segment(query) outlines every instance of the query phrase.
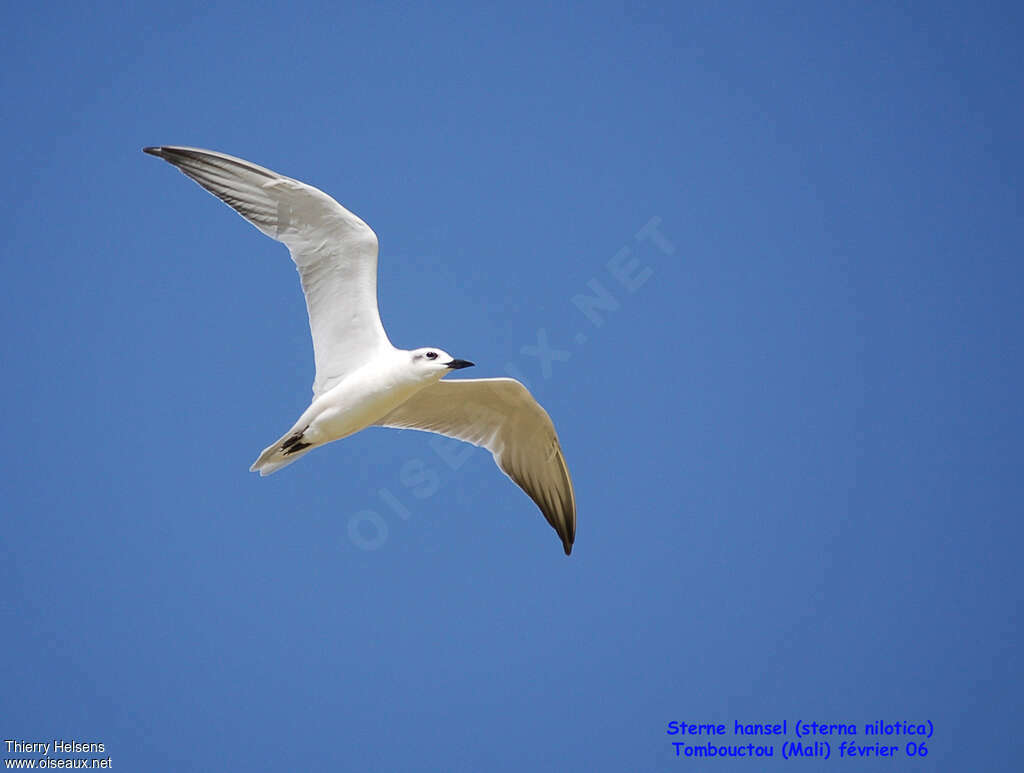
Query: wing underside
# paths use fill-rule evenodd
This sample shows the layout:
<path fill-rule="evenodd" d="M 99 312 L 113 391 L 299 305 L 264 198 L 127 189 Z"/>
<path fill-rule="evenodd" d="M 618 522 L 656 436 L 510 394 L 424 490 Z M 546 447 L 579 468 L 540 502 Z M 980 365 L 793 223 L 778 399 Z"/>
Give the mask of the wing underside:
<path fill-rule="evenodd" d="M 500 469 L 531 497 L 561 539 L 566 555 L 570 554 L 575 537 L 576 513 L 573 487 L 556 432 L 550 418 L 523 385 L 512 379 L 499 378 L 441 381 L 422 390 L 377 423 L 382 426 L 433 432 L 487 448 Z"/>
<path fill-rule="evenodd" d="M 322 394 L 389 344 L 379 316 L 377 304 L 377 238 L 368 225 L 321 190 L 249 162 L 217 152 L 178 146 L 146 147 L 146 152 L 164 159 L 229 206 L 260 231 L 287 246 L 299 273 L 306 301 L 316 364 L 314 395 Z"/>

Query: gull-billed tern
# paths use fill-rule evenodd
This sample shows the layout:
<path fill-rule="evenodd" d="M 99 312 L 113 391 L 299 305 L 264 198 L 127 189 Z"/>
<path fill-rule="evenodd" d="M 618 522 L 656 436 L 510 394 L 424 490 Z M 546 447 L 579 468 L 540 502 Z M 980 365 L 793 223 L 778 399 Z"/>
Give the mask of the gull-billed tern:
<path fill-rule="evenodd" d="M 262 452 L 250 469 L 264 476 L 283 468 L 315 448 L 353 434 L 371 425 L 433 432 L 488 448 L 499 468 L 532 498 L 559 536 L 567 556 L 571 551 L 575 537 L 576 513 L 573 486 L 551 418 L 519 381 L 507 378 L 441 381 L 449 372 L 473 365 L 432 346 L 404 351 L 391 345 L 379 317 L 376 295 L 378 239 L 368 225 L 321 190 L 238 158 L 208 150 L 176 146 L 144 147 L 145 152 L 164 159 L 235 210 L 264 234 L 286 245 L 297 268 L 305 296 L 313 342 L 316 370 L 312 401 L 289 431 Z"/>

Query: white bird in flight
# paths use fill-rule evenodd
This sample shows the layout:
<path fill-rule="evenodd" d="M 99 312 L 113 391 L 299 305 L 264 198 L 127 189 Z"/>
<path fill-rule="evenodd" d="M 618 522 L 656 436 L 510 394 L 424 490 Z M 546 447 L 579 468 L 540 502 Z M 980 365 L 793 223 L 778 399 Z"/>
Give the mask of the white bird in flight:
<path fill-rule="evenodd" d="M 519 381 L 507 378 L 441 381 L 451 371 L 474 365 L 434 347 L 404 350 L 392 346 L 379 318 L 376 294 L 378 239 L 368 225 L 321 190 L 238 158 L 208 150 L 176 146 L 144 147 L 144 152 L 164 159 L 228 205 L 267 236 L 286 244 L 297 267 L 305 296 L 313 342 L 316 370 L 312 401 L 289 431 L 262 452 L 250 469 L 265 476 L 287 466 L 315 448 L 353 434 L 371 425 L 433 432 L 488 448 L 499 468 L 534 500 L 570 555 L 575 536 L 576 514 L 573 486 L 551 418 Z"/>

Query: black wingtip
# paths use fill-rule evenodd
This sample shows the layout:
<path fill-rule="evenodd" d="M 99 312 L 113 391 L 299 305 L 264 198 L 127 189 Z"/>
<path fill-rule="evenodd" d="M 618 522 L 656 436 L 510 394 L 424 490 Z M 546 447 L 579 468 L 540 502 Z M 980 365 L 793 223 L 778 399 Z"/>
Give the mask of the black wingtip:
<path fill-rule="evenodd" d="M 143 152 L 151 155 L 158 156 L 162 155 L 163 148 L 158 146 L 149 146 L 142 148 Z"/>
<path fill-rule="evenodd" d="M 573 545 L 569 542 L 564 542 L 563 545 L 564 551 L 567 556 L 571 555 Z"/>

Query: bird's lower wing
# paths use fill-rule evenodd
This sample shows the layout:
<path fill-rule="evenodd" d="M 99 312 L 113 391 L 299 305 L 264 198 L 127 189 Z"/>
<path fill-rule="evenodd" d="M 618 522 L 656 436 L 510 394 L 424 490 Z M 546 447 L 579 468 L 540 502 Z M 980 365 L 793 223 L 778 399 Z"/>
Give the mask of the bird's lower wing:
<path fill-rule="evenodd" d="M 145 151 L 166 160 L 233 209 L 266 235 L 287 245 L 300 275 L 307 305 L 316 361 L 315 395 L 326 391 L 345 375 L 364 363 L 389 343 L 379 317 L 376 290 L 378 242 L 375 234 L 363 221 L 319 189 L 238 158 L 208 150 L 176 146 L 146 147 Z"/>
<path fill-rule="evenodd" d="M 499 468 L 531 497 L 561 539 L 566 555 L 571 552 L 575 534 L 576 510 L 572 484 L 555 429 L 549 416 L 520 382 L 506 378 L 440 381 L 419 391 L 405 403 L 377 422 L 380 426 L 433 432 L 487 448 L 492 454 Z"/>

